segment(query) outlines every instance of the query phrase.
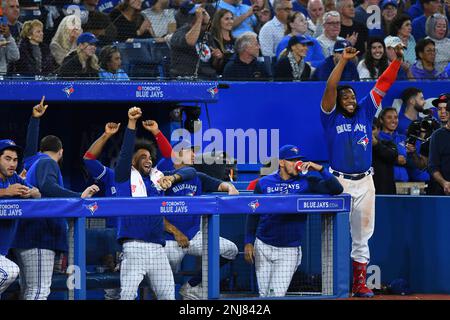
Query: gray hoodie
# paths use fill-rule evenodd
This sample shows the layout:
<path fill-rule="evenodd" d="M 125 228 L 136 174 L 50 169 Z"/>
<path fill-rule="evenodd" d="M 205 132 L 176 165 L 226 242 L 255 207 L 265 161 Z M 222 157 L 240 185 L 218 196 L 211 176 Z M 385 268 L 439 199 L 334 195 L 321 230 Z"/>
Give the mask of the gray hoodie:
<path fill-rule="evenodd" d="M 13 62 L 19 60 L 20 56 L 19 50 L 13 37 L 9 36 L 6 40 L 11 42 L 5 46 L 1 46 L 0 49 L 0 75 L 5 75 L 7 71 L 7 69 L 8 63 Z M 5 39 L 6 38 L 2 35 L 0 35 L 0 41 L 4 41 Z"/>

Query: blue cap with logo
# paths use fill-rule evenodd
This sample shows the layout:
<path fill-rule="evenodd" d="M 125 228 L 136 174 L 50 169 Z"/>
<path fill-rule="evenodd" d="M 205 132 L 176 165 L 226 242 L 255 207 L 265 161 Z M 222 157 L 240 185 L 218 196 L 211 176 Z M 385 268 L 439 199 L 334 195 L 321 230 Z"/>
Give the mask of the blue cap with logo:
<path fill-rule="evenodd" d="M 336 53 L 338 53 L 343 52 L 345 48 L 350 47 L 352 47 L 352 45 L 349 41 L 345 40 L 337 40 L 334 45 L 333 51 Z"/>
<path fill-rule="evenodd" d="M 396 7 L 397 9 L 398 5 L 398 4 L 396 0 L 384 0 L 383 2 L 382 0 L 381 6 L 380 4 L 381 9 L 385 9 L 386 6 L 391 5 Z"/>
<path fill-rule="evenodd" d="M 294 145 L 285 145 L 281 147 L 279 151 L 279 160 L 292 160 L 305 158 L 300 154 L 299 148 Z"/>
<path fill-rule="evenodd" d="M 98 42 L 98 40 L 95 35 L 89 32 L 84 32 L 86 33 L 82 33 L 77 39 L 77 43 L 78 45 L 82 43 L 87 43 L 94 44 Z"/>
<path fill-rule="evenodd" d="M 5 140 L 0 140 L 0 152 L 6 149 L 8 149 L 15 150 L 18 154 L 20 156 L 22 152 L 22 148 L 16 145 L 14 141 L 9 139 L 3 139 Z"/>

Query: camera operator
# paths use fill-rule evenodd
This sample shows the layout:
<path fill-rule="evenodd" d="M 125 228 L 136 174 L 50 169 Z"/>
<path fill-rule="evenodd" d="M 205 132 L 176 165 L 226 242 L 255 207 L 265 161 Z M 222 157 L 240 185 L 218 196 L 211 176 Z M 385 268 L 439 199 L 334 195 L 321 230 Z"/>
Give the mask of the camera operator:
<path fill-rule="evenodd" d="M 430 176 L 426 169 L 428 165 L 429 149 L 430 137 L 434 131 L 440 128 L 440 125 L 438 121 L 432 117 L 432 110 L 428 109 L 421 112 L 427 115 L 423 119 L 414 121 L 408 126 L 406 145 L 408 162 L 408 174 L 410 178 L 410 181 L 416 181 L 427 182 L 430 180 Z"/>
<path fill-rule="evenodd" d="M 450 195 L 450 121 L 447 121 L 445 126 L 437 130 L 432 134 L 430 142 L 429 159 L 429 164 L 428 169 L 432 177 L 433 184 L 431 184 L 430 193 L 436 195 Z M 448 113 L 450 112 L 449 99 L 449 93 L 445 94 L 441 94 L 437 99 L 433 100 L 433 105 L 440 105 L 445 103 L 447 112 Z"/>

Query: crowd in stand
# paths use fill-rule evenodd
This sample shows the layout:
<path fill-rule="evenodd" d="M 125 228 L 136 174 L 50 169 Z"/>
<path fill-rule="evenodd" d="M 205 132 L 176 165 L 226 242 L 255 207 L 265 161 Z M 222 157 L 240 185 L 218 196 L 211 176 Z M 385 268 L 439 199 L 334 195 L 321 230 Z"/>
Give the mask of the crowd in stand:
<path fill-rule="evenodd" d="M 55 75 L 62 78 L 95 78 L 127 81 L 133 74 L 127 75 L 121 65 L 121 51 L 116 44 L 136 42 L 145 39 L 167 46 L 171 54 L 165 61 L 168 71 L 166 77 L 196 77 L 205 79 L 252 80 L 275 78 L 280 81 L 326 80 L 340 58 L 345 47 L 351 46 L 360 51 L 356 60 L 346 66 L 342 80 L 374 80 L 382 73 L 393 58 L 395 45 L 405 46 L 405 56 L 398 79 L 403 80 L 448 78 L 450 74 L 449 0 L 366 0 L 362 1 L 354 0 L 221 0 L 214 2 L 203 0 L 82 0 L 79 5 L 52 6 L 29 1 L 5 0 L 0 28 L 0 75 L 41 76 Z"/>

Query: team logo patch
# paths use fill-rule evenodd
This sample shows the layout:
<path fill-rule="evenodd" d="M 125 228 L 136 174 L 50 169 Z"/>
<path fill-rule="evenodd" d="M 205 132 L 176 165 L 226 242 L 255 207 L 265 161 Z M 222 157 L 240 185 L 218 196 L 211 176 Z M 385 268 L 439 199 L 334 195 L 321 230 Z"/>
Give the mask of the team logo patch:
<path fill-rule="evenodd" d="M 92 216 L 98 209 L 98 206 L 96 202 L 93 202 L 95 203 L 89 205 L 85 205 L 85 206 L 91 213 Z"/>
<path fill-rule="evenodd" d="M 218 94 L 219 91 L 217 86 L 213 87 L 212 87 L 207 90 L 210 93 L 212 98 L 214 98 L 216 94 Z"/>
<path fill-rule="evenodd" d="M 162 206 L 166 206 L 167 204 L 166 200 L 165 202 L 164 200 L 162 203 Z"/>
<path fill-rule="evenodd" d="M 366 134 L 365 136 L 360 139 L 357 143 L 358 144 L 363 146 L 364 148 L 364 150 L 366 150 L 369 143 L 369 140 Z"/>
<path fill-rule="evenodd" d="M 66 92 L 67 97 L 69 98 L 72 93 L 74 93 L 75 90 L 74 89 L 72 85 L 71 85 L 67 87 L 66 87 L 62 90 L 65 94 Z"/>
<path fill-rule="evenodd" d="M 258 209 L 260 205 L 258 201 L 259 200 L 255 200 L 248 204 L 249 206 L 252 210 L 254 213 L 257 209 L 257 207 Z"/>
<path fill-rule="evenodd" d="M 294 147 L 289 150 L 296 153 L 296 154 L 299 153 L 299 149 L 295 147 Z"/>

